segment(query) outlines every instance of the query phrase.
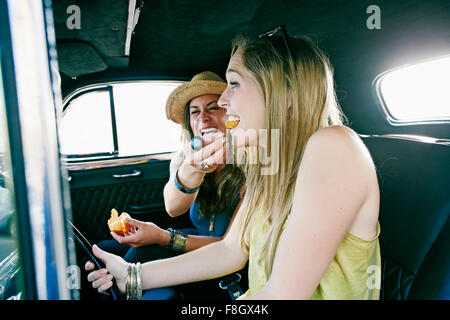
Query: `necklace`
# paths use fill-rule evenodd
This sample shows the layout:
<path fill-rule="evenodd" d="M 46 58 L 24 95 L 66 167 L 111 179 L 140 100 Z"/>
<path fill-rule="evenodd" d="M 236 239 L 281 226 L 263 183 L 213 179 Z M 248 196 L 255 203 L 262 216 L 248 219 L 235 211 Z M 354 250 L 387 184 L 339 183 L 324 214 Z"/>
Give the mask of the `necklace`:
<path fill-rule="evenodd" d="M 215 215 L 215 214 L 214 212 L 211 217 L 210 222 L 209 230 L 211 233 L 214 229 Z"/>

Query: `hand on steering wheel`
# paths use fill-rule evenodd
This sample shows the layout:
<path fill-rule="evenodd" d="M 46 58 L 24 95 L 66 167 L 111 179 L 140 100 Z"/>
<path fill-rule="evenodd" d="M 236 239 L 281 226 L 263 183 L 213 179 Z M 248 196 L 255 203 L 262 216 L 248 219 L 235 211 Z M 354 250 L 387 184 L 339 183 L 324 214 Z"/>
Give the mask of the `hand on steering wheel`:
<path fill-rule="evenodd" d="M 92 248 L 92 253 L 104 263 L 105 267 L 95 271 L 95 264 L 89 261 L 85 264 L 85 271 L 93 271 L 88 274 L 87 281 L 92 282 L 92 286 L 101 293 L 103 293 L 113 287 L 113 280 L 114 278 L 118 289 L 121 293 L 125 293 L 126 289 L 126 280 L 128 267 L 128 263 L 122 258 L 102 250 L 95 245 Z"/>
<path fill-rule="evenodd" d="M 71 221 L 67 220 L 67 221 L 71 227 L 69 230 L 71 230 L 71 237 L 77 246 L 82 249 L 82 250 L 89 260 L 94 261 L 92 262 L 88 261 L 87 266 L 89 263 L 89 271 L 95 269 L 102 270 L 102 263 L 93 255 L 91 251 L 92 247 L 88 240 L 84 237 L 82 233 L 73 225 Z M 117 287 L 113 284 L 109 287 L 109 292 L 114 300 L 119 300 L 120 297 L 118 293 Z"/>

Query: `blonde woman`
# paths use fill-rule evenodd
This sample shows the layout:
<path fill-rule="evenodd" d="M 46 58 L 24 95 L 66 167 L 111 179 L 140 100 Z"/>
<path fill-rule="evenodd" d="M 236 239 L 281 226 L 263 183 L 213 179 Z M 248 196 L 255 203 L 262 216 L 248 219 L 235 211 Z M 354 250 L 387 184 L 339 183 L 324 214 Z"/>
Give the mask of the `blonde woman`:
<path fill-rule="evenodd" d="M 284 29 L 279 27 L 257 39 L 239 38 L 235 40 L 226 74 L 228 85 L 218 103 L 226 109 L 229 117 L 239 120 L 239 125 L 232 132 L 235 147 L 246 148 L 246 193 L 233 224 L 224 239 L 185 255 L 162 261 L 156 261 L 139 266 L 129 265 L 118 257 L 94 248 L 94 254 L 104 261 L 108 270 L 114 277 L 120 290 L 134 297 L 141 287 L 145 289 L 213 278 L 238 270 L 249 260 L 249 289 L 242 298 L 257 299 L 379 299 L 379 289 L 370 282 L 371 272 L 381 267 L 378 234 L 379 191 L 375 169 L 369 153 L 355 132 L 342 125 L 342 117 L 335 98 L 331 67 L 325 55 L 308 39 L 288 39 Z M 264 163 L 256 160 L 262 147 L 273 149 L 271 135 L 278 135 L 279 163 L 274 174 L 262 174 Z M 109 288 L 113 283 L 99 271 L 89 273 L 88 278 L 99 291 Z M 213 156 L 201 161 L 215 161 Z M 280 30 L 281 36 L 272 35 Z"/>

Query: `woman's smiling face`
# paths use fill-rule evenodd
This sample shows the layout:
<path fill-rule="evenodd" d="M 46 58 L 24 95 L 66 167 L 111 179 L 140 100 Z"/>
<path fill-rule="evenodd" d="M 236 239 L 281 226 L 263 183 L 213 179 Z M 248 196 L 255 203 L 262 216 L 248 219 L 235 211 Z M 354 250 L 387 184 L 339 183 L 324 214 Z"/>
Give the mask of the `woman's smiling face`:
<path fill-rule="evenodd" d="M 190 124 L 192 130 L 195 136 L 201 136 L 205 133 L 214 128 L 219 130 L 224 133 L 225 131 L 226 110 L 218 106 L 219 95 L 211 94 L 207 94 L 192 99 L 189 104 Z"/>
<path fill-rule="evenodd" d="M 239 125 L 230 131 L 233 136 L 240 139 L 235 139 L 237 146 L 250 145 L 257 146 L 257 137 L 259 130 L 264 128 L 265 107 L 263 96 L 254 80 L 249 75 L 242 62 L 242 52 L 238 49 L 235 54 L 231 57 L 226 73 L 226 77 L 228 85 L 226 89 L 222 94 L 218 102 L 219 106 L 227 109 L 227 115 L 229 120 L 239 119 Z M 249 137 L 246 139 L 242 138 Z"/>

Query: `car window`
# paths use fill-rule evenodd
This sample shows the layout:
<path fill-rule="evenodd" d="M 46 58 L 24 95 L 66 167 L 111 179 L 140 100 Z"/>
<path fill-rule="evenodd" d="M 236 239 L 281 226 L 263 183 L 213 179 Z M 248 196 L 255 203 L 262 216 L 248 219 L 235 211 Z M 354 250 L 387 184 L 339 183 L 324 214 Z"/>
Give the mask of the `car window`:
<path fill-rule="evenodd" d="M 165 153 L 177 150 L 179 146 L 181 129 L 178 125 L 166 119 L 165 104 L 168 96 L 181 82 L 142 81 L 140 82 L 131 82 L 115 83 L 87 89 L 84 93 L 83 89 L 66 100 L 65 110 L 60 127 L 60 134 L 61 152 L 72 157 L 91 155 L 107 155 L 130 156 Z"/>
<path fill-rule="evenodd" d="M 20 283 L 18 280 L 20 273 L 20 260 L 18 250 L 18 241 L 15 223 L 15 213 L 13 177 L 13 173 L 11 167 L 11 160 L 9 148 L 7 127 L 1 70 L 0 71 L 0 300 L 9 299 L 20 299 L 22 290 Z"/>
<path fill-rule="evenodd" d="M 112 153 L 114 149 L 111 120 L 110 97 L 109 91 L 105 90 L 98 90 L 86 93 L 73 100 L 65 113 L 62 121 L 60 133 L 61 135 L 61 153 L 66 154 L 81 155 L 85 154 L 102 153 Z"/>
<path fill-rule="evenodd" d="M 450 120 L 450 57 L 446 57 L 403 67 L 388 72 L 381 76 L 377 83 L 377 89 L 382 102 L 383 108 L 389 121 L 395 124 L 414 124 L 418 122 L 433 122 Z"/>

